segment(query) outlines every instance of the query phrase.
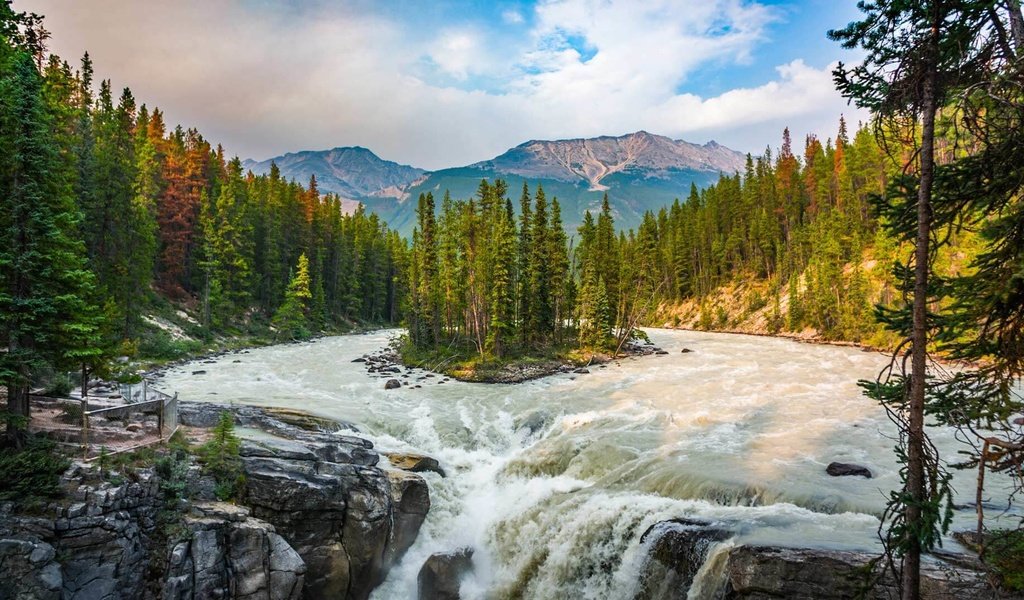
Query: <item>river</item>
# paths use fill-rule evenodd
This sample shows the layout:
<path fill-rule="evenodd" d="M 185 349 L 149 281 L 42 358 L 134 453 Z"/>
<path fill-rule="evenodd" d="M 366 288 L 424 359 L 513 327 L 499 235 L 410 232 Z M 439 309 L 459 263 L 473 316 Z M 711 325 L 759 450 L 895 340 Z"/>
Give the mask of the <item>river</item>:
<path fill-rule="evenodd" d="M 463 584 L 462 597 L 587 598 L 631 598 L 643 556 L 639 536 L 654 522 L 678 516 L 722 522 L 738 532 L 731 544 L 756 543 L 837 549 L 877 549 L 877 531 L 887 492 L 900 483 L 893 455 L 894 428 L 876 403 L 860 394 L 857 379 L 873 379 L 889 359 L 877 353 L 763 337 L 652 329 L 650 338 L 669 354 L 624 359 L 581 375 L 564 374 L 516 385 L 473 384 L 429 378 L 416 382 L 424 387 L 389 390 L 353 358 L 381 349 L 397 331 L 326 338 L 307 343 L 268 347 L 217 359 L 214 364 L 187 365 L 169 371 L 160 386 L 189 400 L 291 407 L 355 423 L 382 450 L 414 450 L 439 458 L 449 477 L 426 473 L 433 506 L 414 546 L 373 595 L 375 599 L 414 598 L 419 567 L 432 552 L 473 546 L 475 570 Z M 825 466 L 835 460 L 870 467 L 874 478 L 827 476 Z M 959 446 L 951 429 L 932 429 L 931 434 L 944 457 L 953 458 Z M 955 473 L 959 502 L 973 499 L 973 472 Z M 953 529 L 973 529 L 974 510 L 957 510 Z M 535 433 L 519 424 L 540 424 Z"/>

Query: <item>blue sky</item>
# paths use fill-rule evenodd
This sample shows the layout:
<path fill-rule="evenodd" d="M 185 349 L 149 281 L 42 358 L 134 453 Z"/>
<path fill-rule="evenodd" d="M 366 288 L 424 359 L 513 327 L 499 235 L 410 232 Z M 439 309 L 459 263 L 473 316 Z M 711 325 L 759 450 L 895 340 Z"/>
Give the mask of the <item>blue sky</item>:
<path fill-rule="evenodd" d="M 130 86 L 140 100 L 162 107 L 171 121 L 198 126 L 211 140 L 244 157 L 264 158 L 289 151 L 351 145 L 368 146 L 383 157 L 427 168 L 454 166 L 486 159 L 526 140 L 623 134 L 640 129 L 702 143 L 712 139 L 743 151 L 757 152 L 778 144 L 782 128 L 789 125 L 797 140 L 810 131 L 829 138 L 841 112 L 854 122 L 863 116 L 835 93 L 829 73 L 836 60 L 857 60 L 824 35 L 857 17 L 854 0 L 564 0 L 476 2 L 410 0 L 378 1 L 180 0 L 173 2 L 138 2 L 131 0 L 15 0 L 15 8 L 46 14 L 55 52 L 73 60 L 89 49 L 100 77 L 110 77 L 115 87 Z"/>

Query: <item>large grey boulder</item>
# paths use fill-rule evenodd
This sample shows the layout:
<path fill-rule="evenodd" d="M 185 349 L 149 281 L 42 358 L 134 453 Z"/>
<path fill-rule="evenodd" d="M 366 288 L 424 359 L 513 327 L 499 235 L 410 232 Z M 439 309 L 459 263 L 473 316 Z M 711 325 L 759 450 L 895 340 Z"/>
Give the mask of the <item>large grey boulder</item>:
<path fill-rule="evenodd" d="M 462 548 L 457 550 L 449 552 L 434 553 L 425 562 L 418 574 L 417 582 L 418 600 L 458 600 L 460 595 L 461 578 L 473 568 L 472 558 L 473 552 L 471 548 Z"/>

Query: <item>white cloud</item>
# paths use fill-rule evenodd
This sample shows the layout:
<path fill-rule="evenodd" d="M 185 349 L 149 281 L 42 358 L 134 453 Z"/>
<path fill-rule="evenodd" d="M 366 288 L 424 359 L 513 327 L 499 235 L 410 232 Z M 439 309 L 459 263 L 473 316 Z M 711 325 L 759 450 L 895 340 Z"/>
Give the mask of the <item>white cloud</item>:
<path fill-rule="evenodd" d="M 300 11 L 279 6 L 276 14 L 253 10 L 251 3 L 190 0 L 171 3 L 140 3 L 127 0 L 99 0 L 87 3 L 58 0 L 17 0 L 16 9 L 46 13 L 56 51 L 72 60 L 89 48 L 100 77 L 113 77 L 115 86 L 130 85 L 140 100 L 163 107 L 170 121 L 198 126 L 213 142 L 223 142 L 229 152 L 260 159 L 288 151 L 361 144 L 384 157 L 432 169 L 483 160 L 527 139 L 619 134 L 640 129 L 701 141 L 712 137 L 737 149 L 759 151 L 768 143 L 777 144 L 782 126 L 824 127 L 827 136 L 841 111 L 851 112 L 833 89 L 828 67 L 816 68 L 797 60 L 781 67 L 763 85 L 734 89 L 709 98 L 680 92 L 697 69 L 748 61 L 763 39 L 775 13 L 747 0 L 653 0 L 641 4 L 624 0 L 549 0 L 536 7 L 527 36 L 487 29 L 487 24 L 458 24 L 436 31 L 415 23 L 331 3 Z"/>
<path fill-rule="evenodd" d="M 502 12 L 502 18 L 504 22 L 513 25 L 523 24 L 525 20 L 523 16 L 520 12 L 516 10 L 509 9 Z"/>

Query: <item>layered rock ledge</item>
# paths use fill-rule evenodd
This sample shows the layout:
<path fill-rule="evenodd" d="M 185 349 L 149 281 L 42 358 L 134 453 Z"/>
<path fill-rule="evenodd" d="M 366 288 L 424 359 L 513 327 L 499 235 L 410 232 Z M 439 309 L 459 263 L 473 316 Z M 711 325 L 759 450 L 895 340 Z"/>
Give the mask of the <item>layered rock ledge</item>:
<path fill-rule="evenodd" d="M 233 413 L 237 424 L 260 429 L 268 435 L 242 441 L 240 456 L 246 479 L 238 505 L 215 501 L 211 481 L 194 465 L 188 468 L 188 493 L 181 499 L 168 499 L 167 482 L 154 468 L 144 466 L 101 478 L 95 465 L 76 464 L 62 477 L 67 497 L 29 512 L 17 511 L 12 503 L 0 505 L 0 598 L 41 599 L 233 598 L 251 600 L 315 598 L 365 599 L 413 543 L 430 507 L 429 491 L 423 477 L 383 462 L 368 440 L 339 431 L 353 427 L 292 411 L 182 403 L 179 416 L 183 425 L 199 428 L 212 426 L 223 409 Z"/>

